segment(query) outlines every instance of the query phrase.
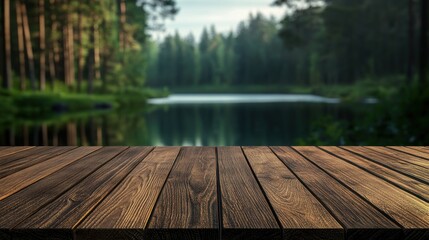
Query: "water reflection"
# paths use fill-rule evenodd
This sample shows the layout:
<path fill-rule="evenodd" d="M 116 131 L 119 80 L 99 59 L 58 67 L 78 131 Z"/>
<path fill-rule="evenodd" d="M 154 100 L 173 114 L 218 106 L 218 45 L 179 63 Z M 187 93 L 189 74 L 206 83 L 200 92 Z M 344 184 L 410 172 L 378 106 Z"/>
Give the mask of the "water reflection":
<path fill-rule="evenodd" d="M 355 117 L 355 106 L 350 106 L 339 104 L 311 103 L 303 103 L 270 103 L 248 104 L 186 104 L 158 105 L 151 109 L 145 108 L 137 111 L 115 112 L 87 116 L 54 118 L 48 120 L 32 121 L 16 121 L 0 126 L 0 145 L 132 145 L 229 145 L 290 145 L 295 144 L 297 139 L 310 135 L 312 122 L 322 116 L 330 116 L 334 119 L 348 120 Z"/>

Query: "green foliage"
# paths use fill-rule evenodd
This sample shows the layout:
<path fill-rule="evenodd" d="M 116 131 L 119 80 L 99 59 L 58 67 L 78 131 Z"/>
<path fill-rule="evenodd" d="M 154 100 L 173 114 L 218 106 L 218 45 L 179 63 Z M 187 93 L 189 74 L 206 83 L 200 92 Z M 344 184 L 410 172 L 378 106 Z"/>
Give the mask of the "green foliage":
<path fill-rule="evenodd" d="M 94 95 L 90 96 L 83 94 L 66 94 L 44 93 L 39 93 L 28 92 L 24 93 L 19 93 L 12 97 L 14 106 L 19 110 L 17 114 L 24 116 L 31 116 L 37 114 L 49 114 L 55 111 L 64 111 L 68 112 L 85 111 L 93 110 L 102 105 L 108 106 L 110 108 L 114 108 L 118 106 L 112 97 L 108 96 Z"/>
<path fill-rule="evenodd" d="M 338 121 L 331 118 L 330 119 L 322 118 L 313 125 L 313 133 L 309 136 L 298 141 L 297 143 L 303 145 L 402 145 L 425 145 L 429 140 L 429 124 L 429 90 L 416 85 L 402 85 L 397 92 L 391 95 L 383 102 L 379 103 L 374 111 L 366 111 L 359 113 L 360 118 L 356 118 L 346 121 Z"/>
<path fill-rule="evenodd" d="M 146 77 L 146 57 L 145 50 L 147 46 L 148 32 L 154 19 L 161 20 L 176 14 L 178 10 L 175 0 L 142 0 L 122 1 L 126 4 L 124 11 L 120 11 L 121 1 L 116 0 L 94 1 L 80 1 L 76 0 L 60 1 L 45 1 L 44 11 L 40 12 L 39 1 L 22 1 L 28 10 L 27 16 L 30 20 L 30 31 L 32 47 L 34 54 L 35 75 L 39 75 L 38 71 L 42 67 L 38 56 L 43 52 L 39 48 L 39 38 L 38 34 L 39 22 L 31 19 L 38 19 L 40 14 L 44 14 L 46 33 L 46 62 L 45 66 L 48 86 L 46 91 L 51 91 L 52 87 L 56 93 L 76 92 L 111 93 L 124 88 L 143 88 Z M 18 57 L 18 40 L 14 1 L 11 7 L 12 52 Z M 18 58 L 13 57 L 12 62 L 14 75 L 13 84 L 13 90 L 20 89 L 20 80 L 18 76 L 21 69 Z M 79 77 L 83 77 L 80 89 L 77 83 Z M 27 90 L 30 85 L 27 79 Z M 72 38 L 67 37 L 72 33 Z M 28 75 L 30 69 L 26 69 Z M 67 74 L 68 70 L 72 74 Z M 89 86 L 94 86 L 91 90 Z M 55 73 L 51 72 L 52 68 Z"/>

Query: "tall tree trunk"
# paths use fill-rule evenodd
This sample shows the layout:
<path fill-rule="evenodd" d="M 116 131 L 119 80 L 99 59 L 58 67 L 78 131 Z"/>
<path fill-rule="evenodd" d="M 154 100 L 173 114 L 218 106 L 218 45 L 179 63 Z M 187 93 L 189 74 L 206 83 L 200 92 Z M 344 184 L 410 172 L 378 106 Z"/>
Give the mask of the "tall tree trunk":
<path fill-rule="evenodd" d="M 51 40 L 50 38 L 51 47 L 49 50 L 49 58 L 51 82 L 52 88 L 54 88 L 54 83 L 55 79 L 59 78 L 60 55 L 59 46 L 59 39 L 57 39 L 53 38 L 54 33 L 58 31 L 58 23 L 56 14 L 54 12 L 54 8 L 55 10 L 57 4 L 56 0 L 50 0 L 51 14 L 50 13 L 51 23 Z"/>
<path fill-rule="evenodd" d="M 81 86 L 83 79 L 83 71 L 84 65 L 83 50 L 82 31 L 82 16 L 81 12 L 79 12 L 78 23 L 78 71 L 77 86 L 78 92 L 81 92 Z"/>
<path fill-rule="evenodd" d="M 426 87 L 427 82 L 428 60 L 428 27 L 428 0 L 421 0 L 421 19 L 420 32 L 421 30 L 420 37 L 420 83 L 421 85 Z"/>
<path fill-rule="evenodd" d="M 40 84 L 39 86 L 41 91 L 45 90 L 46 80 L 46 43 L 45 22 L 45 5 L 44 0 L 39 0 L 39 34 L 40 54 L 39 58 L 40 68 L 40 79 L 39 77 Z"/>
<path fill-rule="evenodd" d="M 36 81 L 35 74 L 34 61 L 34 57 L 32 47 L 30 31 L 27 13 L 26 7 L 25 3 L 21 3 L 21 10 L 23 19 L 24 33 L 25 43 L 27 56 L 29 64 L 29 68 L 30 78 L 32 90 L 36 90 Z"/>
<path fill-rule="evenodd" d="M 125 50 L 125 46 L 126 36 L 125 32 L 126 16 L 126 1 L 124 0 L 118 0 L 119 16 L 120 23 L 119 26 L 119 43 L 120 51 L 124 52 Z"/>
<path fill-rule="evenodd" d="M 99 29 L 99 25 L 96 25 L 94 28 L 94 63 L 95 79 L 98 80 L 101 78 L 100 66 L 100 40 L 99 33 L 100 35 Z"/>
<path fill-rule="evenodd" d="M 408 60 L 407 75 L 408 83 L 411 83 L 413 79 L 414 71 L 414 10 L 413 1 L 415 0 L 408 0 L 408 15 L 409 20 L 408 25 Z"/>
<path fill-rule="evenodd" d="M 93 91 L 94 71 L 94 44 L 95 46 L 94 39 L 94 31 L 95 33 L 94 26 L 94 22 L 91 27 L 90 34 L 90 41 L 89 39 L 90 48 L 88 54 L 88 77 L 87 92 L 92 95 Z"/>
<path fill-rule="evenodd" d="M 55 30 L 53 27 L 55 19 L 55 15 L 53 10 L 55 9 L 55 0 L 49 0 L 49 12 L 51 23 L 50 27 L 48 40 L 47 45 L 48 66 L 50 84 L 51 84 L 52 89 L 54 87 L 54 83 L 56 76 L 55 59 L 54 50 L 54 46 L 56 41 L 57 40 L 53 38 Z"/>
<path fill-rule="evenodd" d="M 17 26 L 18 45 L 19 53 L 19 61 L 20 81 L 20 88 L 21 90 L 25 90 L 26 86 L 25 77 L 26 79 L 26 68 L 25 61 L 24 38 L 23 25 L 20 0 L 16 0 L 15 5 L 16 10 Z"/>
<path fill-rule="evenodd" d="M 3 20 L 4 25 L 3 28 L 4 49 L 5 63 L 3 77 L 3 87 L 7 89 L 10 89 L 12 84 L 12 71 L 11 50 L 11 44 L 10 23 L 10 0 L 4 0 L 4 6 L 3 4 L 4 9 Z"/>
<path fill-rule="evenodd" d="M 69 58 L 68 63 L 69 61 L 69 74 L 70 86 L 74 84 L 75 76 L 74 54 L 74 37 L 72 19 L 72 13 L 69 13 L 67 17 L 68 34 L 67 35 L 69 39 L 68 38 L 68 43 L 69 49 L 68 47 L 69 55 L 68 53 Z"/>
<path fill-rule="evenodd" d="M 68 40 L 69 42 L 68 31 L 68 25 L 67 23 L 63 25 L 62 33 L 63 31 L 63 51 L 64 69 L 64 79 L 66 86 L 69 86 L 70 84 L 70 76 L 69 71 L 70 73 L 69 54 L 69 47 Z"/>

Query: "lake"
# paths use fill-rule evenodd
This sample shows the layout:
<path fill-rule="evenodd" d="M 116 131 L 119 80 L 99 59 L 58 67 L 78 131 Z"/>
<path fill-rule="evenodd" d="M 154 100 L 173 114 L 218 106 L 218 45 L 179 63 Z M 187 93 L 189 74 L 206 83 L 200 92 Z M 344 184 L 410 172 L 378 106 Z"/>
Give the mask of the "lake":
<path fill-rule="evenodd" d="M 297 143 L 298 139 L 305 139 L 314 129 L 314 122 L 327 117 L 336 120 L 346 120 L 358 117 L 358 109 L 363 110 L 370 108 L 372 104 L 343 104 L 337 99 L 326 98 L 310 95 L 270 94 L 173 94 L 166 98 L 149 100 L 147 105 L 137 110 L 99 112 L 91 114 L 66 114 L 51 116 L 47 119 L 31 120 L 20 119 L 0 127 L 1 134 L 0 145 L 169 145 L 194 145 L 198 146 L 211 145 L 221 146 L 226 145 L 292 145 Z"/>

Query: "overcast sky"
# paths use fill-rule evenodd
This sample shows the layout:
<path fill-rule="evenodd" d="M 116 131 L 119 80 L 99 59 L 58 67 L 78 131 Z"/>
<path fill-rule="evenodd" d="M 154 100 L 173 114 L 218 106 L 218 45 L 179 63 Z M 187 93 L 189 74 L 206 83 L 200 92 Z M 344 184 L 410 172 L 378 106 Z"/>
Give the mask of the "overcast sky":
<path fill-rule="evenodd" d="M 176 0 L 177 4 L 180 10 L 173 20 L 166 20 L 165 25 L 165 32 L 152 32 L 153 39 L 161 38 L 169 33 L 173 34 L 176 30 L 183 36 L 184 36 L 192 32 L 198 40 L 204 26 L 208 27 L 213 24 L 219 32 L 228 32 L 236 29 L 239 22 L 248 18 L 249 14 L 260 12 L 268 16 L 273 16 L 279 19 L 282 17 L 285 12 L 285 8 L 271 6 L 272 0 Z"/>

